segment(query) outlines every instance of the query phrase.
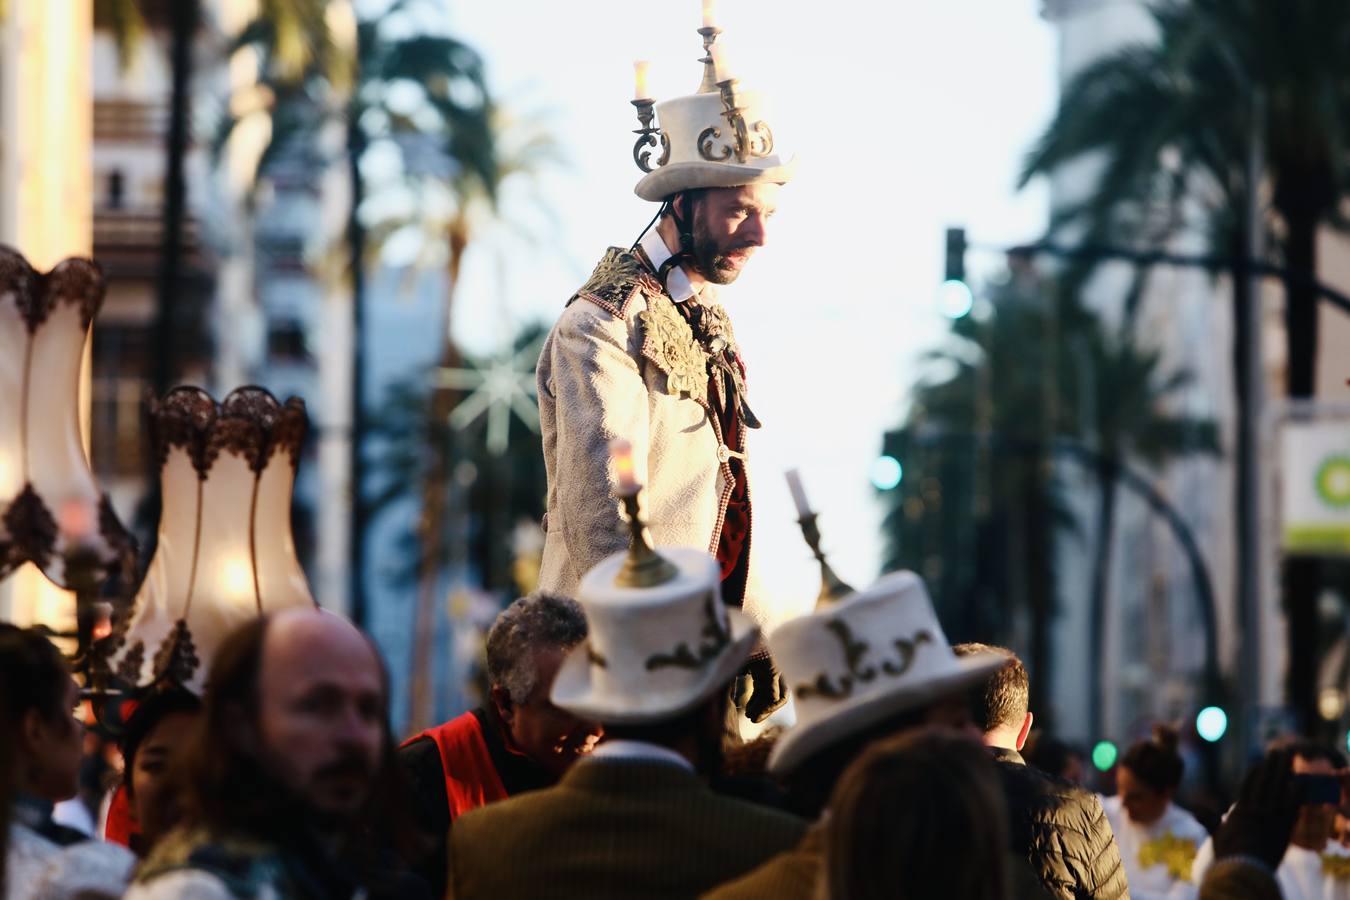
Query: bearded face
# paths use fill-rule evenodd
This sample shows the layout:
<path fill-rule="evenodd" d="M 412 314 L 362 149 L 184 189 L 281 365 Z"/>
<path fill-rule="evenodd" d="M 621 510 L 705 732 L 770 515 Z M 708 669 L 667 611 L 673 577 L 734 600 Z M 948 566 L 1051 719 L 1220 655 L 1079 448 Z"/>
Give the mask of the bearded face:
<path fill-rule="evenodd" d="M 780 184 L 762 183 L 732 188 L 714 188 L 698 193 L 689 204 L 690 224 L 694 242 L 692 267 L 704 280 L 718 284 L 729 284 L 735 281 L 745 264 L 757 249 L 765 244 L 768 219 L 775 213 Z"/>

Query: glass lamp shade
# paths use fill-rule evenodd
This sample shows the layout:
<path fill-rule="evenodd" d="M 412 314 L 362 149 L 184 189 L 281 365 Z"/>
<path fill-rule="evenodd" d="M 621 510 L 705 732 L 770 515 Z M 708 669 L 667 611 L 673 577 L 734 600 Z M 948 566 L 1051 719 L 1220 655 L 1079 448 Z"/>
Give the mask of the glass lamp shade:
<path fill-rule="evenodd" d="M 156 550 L 110 664 L 121 679 L 140 687 L 166 680 L 200 693 L 215 652 L 228 633 L 254 616 L 293 606 L 315 605 L 296 553 L 290 523 L 291 498 L 306 421 L 304 403 L 294 397 L 282 405 L 264 389 L 249 386 L 235 390 L 219 405 L 201 389 L 179 386 L 151 409 L 152 434 L 159 461 L 162 507 Z"/>
<path fill-rule="evenodd" d="M 105 296 L 101 269 L 92 260 L 69 258 L 44 275 L 34 270 L 18 252 L 0 246 L 0 577 L 27 560 L 35 563 L 51 581 L 64 588 L 86 588 L 98 583 L 132 552 L 133 544 L 97 485 L 85 452 L 78 403 L 81 367 L 92 321 Z"/>

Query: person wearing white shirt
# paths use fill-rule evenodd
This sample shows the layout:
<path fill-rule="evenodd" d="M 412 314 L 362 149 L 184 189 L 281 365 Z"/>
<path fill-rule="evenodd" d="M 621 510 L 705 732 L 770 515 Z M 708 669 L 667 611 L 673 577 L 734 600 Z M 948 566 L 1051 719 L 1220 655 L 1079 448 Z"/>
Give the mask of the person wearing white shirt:
<path fill-rule="evenodd" d="M 1186 900 L 1197 896 L 1197 882 L 1192 881 L 1192 865 L 1200 847 L 1208 839 L 1208 831 L 1192 816 L 1173 802 L 1185 766 L 1177 751 L 1177 736 L 1174 730 L 1159 726 L 1152 739 L 1135 744 L 1125 753 L 1117 772 L 1118 794 L 1103 801 L 1126 871 L 1131 896 L 1137 900 Z"/>
<path fill-rule="evenodd" d="M 1333 779 L 1338 777 L 1343 767 L 1343 759 L 1333 750 L 1312 742 L 1300 742 L 1292 745 L 1292 771 L 1299 779 L 1300 789 L 1309 794 L 1301 806 L 1290 837 L 1289 845 L 1275 875 L 1284 900 L 1350 900 L 1350 851 L 1331 839 L 1336 819 L 1337 804 L 1309 789 L 1313 778 Z M 1207 844 L 1198 852 L 1192 876 L 1198 881 L 1213 862 L 1212 844 Z"/>

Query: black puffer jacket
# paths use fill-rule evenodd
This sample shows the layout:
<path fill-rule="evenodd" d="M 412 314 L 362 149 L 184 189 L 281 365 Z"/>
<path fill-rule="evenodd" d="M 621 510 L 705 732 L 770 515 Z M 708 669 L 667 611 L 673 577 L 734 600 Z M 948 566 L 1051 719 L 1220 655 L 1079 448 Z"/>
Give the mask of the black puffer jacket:
<path fill-rule="evenodd" d="M 1110 825 L 1096 795 L 1068 782 L 1057 779 L 1025 764 L 1017 751 L 991 747 L 1005 790 L 1010 819 L 1011 851 L 1026 858 L 1052 895 L 1065 900 L 1092 898 L 1099 900 L 1118 900 L 1129 897 L 1126 875 Z"/>

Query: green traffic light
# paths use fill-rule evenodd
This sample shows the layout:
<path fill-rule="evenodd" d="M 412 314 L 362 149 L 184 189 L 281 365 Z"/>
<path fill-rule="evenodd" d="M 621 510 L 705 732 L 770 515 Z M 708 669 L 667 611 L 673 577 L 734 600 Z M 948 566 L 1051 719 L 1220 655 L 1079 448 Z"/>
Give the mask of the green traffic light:
<path fill-rule="evenodd" d="M 955 320 L 970 314 L 974 306 L 974 295 L 969 285 L 963 281 L 953 279 L 943 282 L 938 291 L 937 304 L 940 313 L 948 318 Z"/>
<path fill-rule="evenodd" d="M 876 460 L 871 469 L 871 480 L 873 485 L 877 490 L 884 491 L 892 490 L 900 484 L 903 476 L 903 468 L 898 459 L 889 455 L 883 455 Z"/>
<path fill-rule="evenodd" d="M 1228 724 L 1228 717 L 1224 710 L 1216 706 L 1210 706 L 1201 710 L 1196 716 L 1196 729 L 1199 736 L 1207 742 L 1214 743 L 1222 739 L 1227 730 Z"/>
<path fill-rule="evenodd" d="M 1093 764 L 1099 771 L 1106 772 L 1115 766 L 1118 756 L 1118 749 L 1114 743 L 1104 740 L 1097 743 L 1093 748 L 1091 755 Z"/>

